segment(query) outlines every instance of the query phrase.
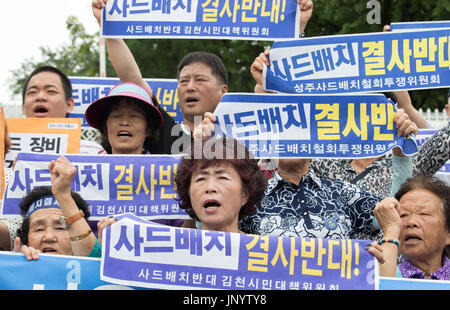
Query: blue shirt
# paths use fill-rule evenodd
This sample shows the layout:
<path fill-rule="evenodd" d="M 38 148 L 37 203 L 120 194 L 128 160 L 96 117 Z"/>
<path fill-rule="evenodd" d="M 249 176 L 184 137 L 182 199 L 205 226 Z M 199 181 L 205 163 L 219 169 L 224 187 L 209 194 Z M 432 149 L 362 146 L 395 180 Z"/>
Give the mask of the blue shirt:
<path fill-rule="evenodd" d="M 250 234 L 320 238 L 350 239 L 354 233 L 359 232 L 369 233 L 371 229 L 373 220 L 373 209 L 376 203 L 381 199 L 362 190 L 355 185 L 338 180 L 319 179 L 311 169 L 301 180 L 299 186 L 283 179 L 277 172 L 269 181 L 261 206 L 255 214 L 245 218 L 240 224 L 243 231 Z"/>

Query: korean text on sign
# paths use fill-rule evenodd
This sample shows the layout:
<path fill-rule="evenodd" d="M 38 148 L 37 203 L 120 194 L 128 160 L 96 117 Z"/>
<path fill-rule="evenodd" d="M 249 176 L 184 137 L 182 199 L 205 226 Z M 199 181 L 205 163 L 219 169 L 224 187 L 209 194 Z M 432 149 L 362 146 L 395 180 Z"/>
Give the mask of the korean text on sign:
<path fill-rule="evenodd" d="M 174 289 L 187 288 L 272 290 L 339 289 L 374 289 L 375 262 L 374 257 L 362 249 L 368 241 L 358 240 L 341 240 L 249 235 L 225 232 L 171 227 L 143 221 L 131 215 L 123 215 L 116 223 L 106 229 L 104 240 L 102 257 L 103 261 L 101 275 L 102 280 L 118 284 L 155 288 L 170 288 Z"/>
<path fill-rule="evenodd" d="M 287 93 L 310 94 L 324 94 L 358 92 L 375 92 L 446 87 L 450 86 L 450 28 L 434 30 L 422 30 L 400 33 L 394 32 L 376 33 L 356 35 L 345 35 L 309 38 L 295 41 L 275 42 L 270 52 L 270 67 L 265 67 L 263 73 L 263 85 L 264 89 Z"/>
<path fill-rule="evenodd" d="M 215 134 L 233 137 L 246 144 L 251 152 L 257 157 L 262 158 L 274 157 L 317 158 L 323 157 L 342 158 L 352 158 L 380 156 L 396 146 L 400 146 L 405 154 L 411 155 L 418 151 L 413 138 L 398 137 L 393 121 L 397 109 L 392 102 L 383 95 L 376 94 L 370 95 L 309 96 L 303 95 L 259 94 L 233 94 L 229 93 L 224 95 L 215 112 L 217 120 L 215 124 Z"/>
<path fill-rule="evenodd" d="M 154 0 L 147 1 L 127 0 L 115 0 L 108 2 L 103 14 L 102 27 L 102 34 L 106 37 L 128 37 L 143 38 L 147 37 L 188 38 L 245 39 L 243 40 L 265 39 L 265 40 L 294 38 L 298 37 L 299 12 L 296 1 L 282 0 Z"/>

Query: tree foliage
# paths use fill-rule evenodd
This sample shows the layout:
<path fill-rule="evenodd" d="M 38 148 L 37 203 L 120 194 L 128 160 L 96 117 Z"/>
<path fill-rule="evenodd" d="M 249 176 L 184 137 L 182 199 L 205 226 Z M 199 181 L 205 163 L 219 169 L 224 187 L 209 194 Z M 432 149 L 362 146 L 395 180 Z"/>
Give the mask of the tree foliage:
<path fill-rule="evenodd" d="M 26 59 L 16 70 L 11 71 L 10 88 L 15 96 L 21 94 L 22 87 L 27 77 L 36 67 L 44 65 L 51 65 L 56 67 L 69 76 L 98 76 L 99 70 L 98 34 L 88 34 L 83 26 L 76 17 L 70 16 L 66 22 L 66 26 L 69 33 L 69 42 L 62 45 L 54 50 L 45 46 L 40 46 L 40 61 L 33 58 Z"/>
<path fill-rule="evenodd" d="M 216 40 L 170 39 L 131 39 L 126 41 L 136 59 L 144 78 L 176 78 L 176 68 L 178 63 L 185 54 L 191 51 L 200 50 L 211 52 L 220 56 L 226 65 L 229 75 L 229 91 L 234 92 L 251 92 L 255 84 L 250 73 L 250 67 L 256 56 L 265 49 L 272 45 L 272 41 Z M 368 24 L 366 17 L 370 10 L 367 6 L 367 0 L 315 0 L 313 15 L 306 28 L 307 37 L 330 35 L 376 32 L 382 31 L 383 25 L 393 22 L 444 20 L 450 20 L 450 7 L 447 0 L 422 1 L 400 0 L 378 0 L 381 5 L 381 24 Z M 99 72 L 98 49 L 98 34 L 89 35 L 85 32 L 84 27 L 72 16 L 67 22 L 67 26 L 70 32 L 69 43 L 54 51 L 47 48 L 41 48 L 42 60 L 37 63 L 33 60 L 26 60 L 13 74 L 14 82 L 13 88 L 17 91 L 22 84 L 24 78 L 36 65 L 44 63 L 55 65 L 69 75 L 90 76 L 98 76 Z M 442 109 L 446 103 L 447 89 L 409 91 L 416 108 L 437 108 Z M 107 76 L 116 76 L 111 64 L 107 61 Z"/>

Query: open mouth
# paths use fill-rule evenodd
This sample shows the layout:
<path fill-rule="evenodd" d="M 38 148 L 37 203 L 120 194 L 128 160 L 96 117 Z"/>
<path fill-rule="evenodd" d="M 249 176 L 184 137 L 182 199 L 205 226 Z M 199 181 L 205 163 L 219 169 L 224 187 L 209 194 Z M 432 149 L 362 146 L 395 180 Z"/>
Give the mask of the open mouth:
<path fill-rule="evenodd" d="M 211 200 L 206 200 L 203 205 L 203 207 L 207 209 L 210 208 L 216 208 L 221 206 L 220 202 L 216 201 L 218 200 L 209 199 Z"/>
<path fill-rule="evenodd" d="M 52 248 L 44 248 L 42 251 L 42 253 L 55 254 L 59 253 L 54 249 Z"/>
<path fill-rule="evenodd" d="M 117 135 L 119 137 L 132 137 L 133 135 L 128 131 L 119 131 Z"/>
<path fill-rule="evenodd" d="M 185 101 L 189 104 L 190 103 L 196 103 L 200 100 L 198 98 L 194 97 L 187 97 Z"/>
<path fill-rule="evenodd" d="M 48 113 L 48 109 L 44 106 L 41 105 L 37 106 L 36 106 L 33 111 L 35 115 L 39 116 L 40 115 L 46 114 Z"/>
<path fill-rule="evenodd" d="M 412 235 L 406 235 L 404 239 L 404 242 L 407 243 L 413 242 L 420 241 L 423 239 L 419 237 L 419 236 L 411 234 Z"/>

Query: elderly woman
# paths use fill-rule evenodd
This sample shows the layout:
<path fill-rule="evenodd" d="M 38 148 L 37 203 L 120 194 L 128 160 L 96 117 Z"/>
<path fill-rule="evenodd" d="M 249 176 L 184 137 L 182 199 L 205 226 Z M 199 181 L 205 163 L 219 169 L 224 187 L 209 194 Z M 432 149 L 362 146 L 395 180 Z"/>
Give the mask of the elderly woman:
<path fill-rule="evenodd" d="M 233 139 L 212 137 L 203 139 L 201 143 L 195 143 L 190 156 L 181 159 L 175 180 L 179 197 L 180 207 L 186 210 L 191 217 L 196 220 L 196 227 L 199 229 L 241 233 L 238 226 L 239 221 L 246 216 L 254 213 L 262 200 L 267 183 L 266 178 L 259 168 L 256 160 L 251 158 L 246 147 Z"/>
<path fill-rule="evenodd" d="M 173 121 L 168 114 L 161 109 L 156 101 L 156 98 L 150 96 L 147 90 L 137 84 L 131 83 L 119 83 L 111 89 L 107 96 L 101 98 L 90 104 L 85 113 L 86 120 L 91 127 L 99 129 L 102 137 L 102 145 L 108 154 L 171 154 L 171 146 L 168 138 L 160 135 L 164 132 L 167 133 L 167 129 L 163 131 L 163 125 L 168 122 Z M 159 223 L 174 226 L 181 226 L 184 220 L 166 220 L 162 219 L 154 221 Z M 98 222 L 97 227 L 98 232 L 114 222 L 114 219 L 106 218 Z"/>
<path fill-rule="evenodd" d="M 90 104 L 85 113 L 86 120 L 91 127 L 99 129 L 102 137 L 102 145 L 108 154 L 141 154 L 145 153 L 162 154 L 170 154 L 170 149 L 165 150 L 158 147 L 160 139 L 161 128 L 165 122 L 158 106 L 147 91 L 139 85 L 131 83 L 119 83 L 111 89 L 107 96 L 101 98 Z"/>
<path fill-rule="evenodd" d="M 401 188 L 393 198 L 386 198 L 376 205 L 374 212 L 385 236 L 377 245 L 369 247 L 368 251 L 375 255 L 381 261 L 380 268 L 380 275 L 407 278 L 418 278 L 427 279 L 450 280 L 450 187 L 435 177 L 427 176 L 423 176 L 409 179 Z M 399 252 L 403 257 L 397 266 L 397 256 Z"/>
<path fill-rule="evenodd" d="M 18 230 L 14 246 L 14 251 L 22 251 L 28 260 L 38 259 L 40 253 L 99 257 L 101 253 L 101 248 L 88 224 L 87 219 L 90 215 L 88 205 L 78 194 L 69 189 L 77 170 L 66 157 L 60 156 L 57 160 L 52 161 L 49 165 L 52 187 L 36 187 L 21 200 L 20 207 L 24 219 L 21 226 Z"/>

